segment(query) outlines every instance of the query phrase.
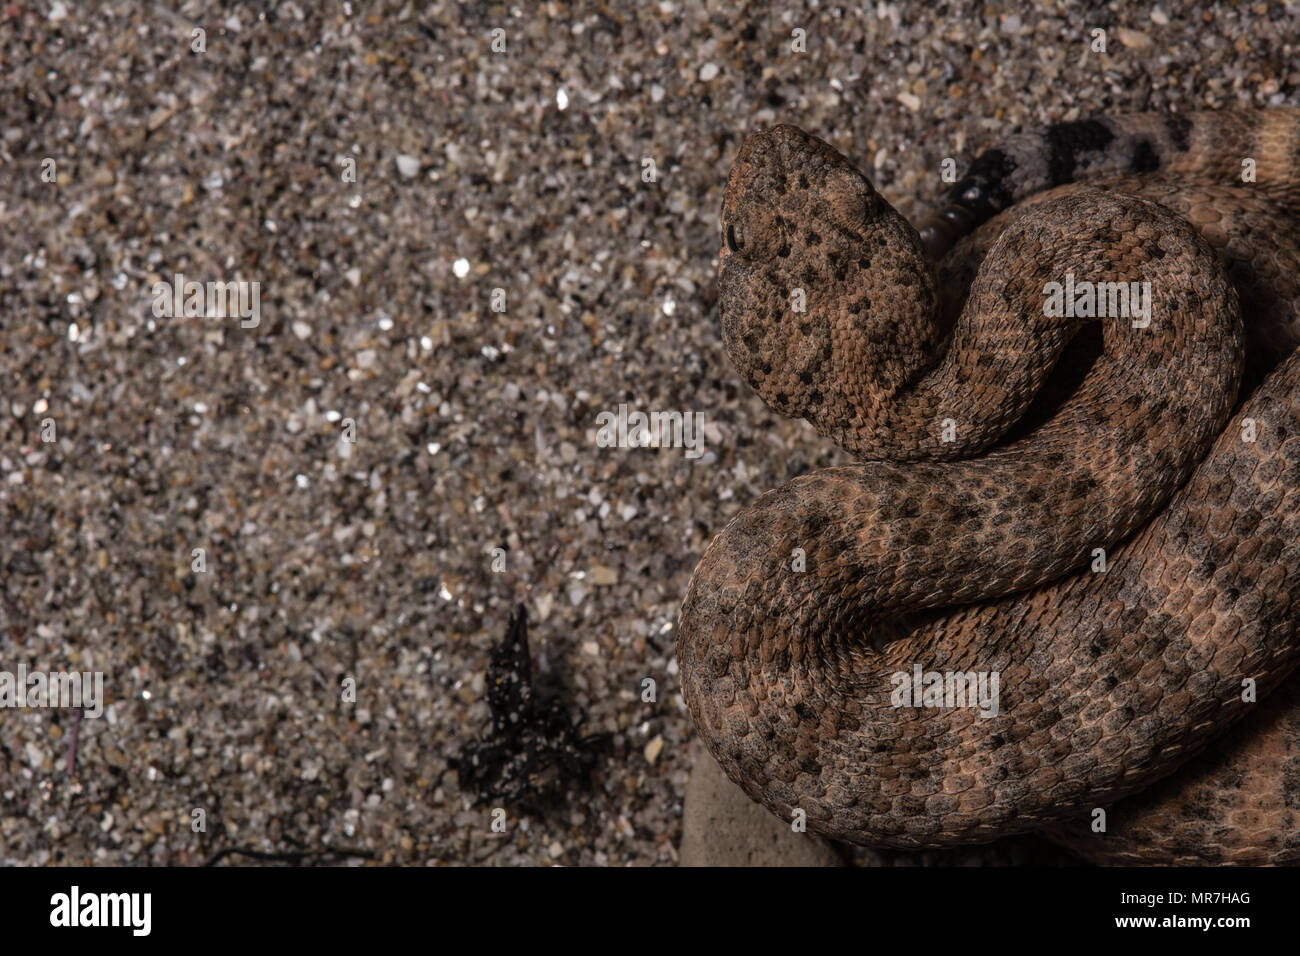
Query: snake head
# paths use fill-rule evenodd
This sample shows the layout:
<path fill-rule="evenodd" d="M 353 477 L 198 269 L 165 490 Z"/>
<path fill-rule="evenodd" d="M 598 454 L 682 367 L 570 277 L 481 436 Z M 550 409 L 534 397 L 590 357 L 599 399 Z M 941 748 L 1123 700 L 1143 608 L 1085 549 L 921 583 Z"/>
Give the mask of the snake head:
<path fill-rule="evenodd" d="M 861 420 L 861 405 L 880 402 L 914 372 L 931 343 L 933 280 L 916 232 L 846 157 L 822 140 L 788 124 L 753 132 L 744 142 L 729 175 L 722 206 L 719 286 L 722 335 L 732 363 L 768 405 L 783 414 L 804 417 L 832 438 L 846 421 Z"/>

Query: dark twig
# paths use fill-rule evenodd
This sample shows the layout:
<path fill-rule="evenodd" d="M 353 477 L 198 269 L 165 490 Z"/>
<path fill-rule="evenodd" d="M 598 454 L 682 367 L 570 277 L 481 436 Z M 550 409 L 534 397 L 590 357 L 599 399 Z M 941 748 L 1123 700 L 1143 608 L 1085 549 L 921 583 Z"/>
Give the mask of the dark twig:
<path fill-rule="evenodd" d="M 76 757 L 79 735 L 79 730 L 83 716 L 82 710 L 77 710 L 75 714 L 74 721 L 70 733 L 68 756 L 67 761 L 67 774 L 71 777 L 75 772 Z"/>
<path fill-rule="evenodd" d="M 288 851 L 270 852 L 237 847 L 228 847 L 218 851 L 202 865 L 210 868 L 226 857 L 236 855 L 267 861 L 300 862 L 304 860 L 316 860 L 335 859 L 352 857 L 366 859 L 374 859 L 374 854 L 370 851 L 353 849 Z"/>
<path fill-rule="evenodd" d="M 476 806 L 500 801 L 524 810 L 545 808 L 569 790 L 582 785 L 608 741 L 608 734 L 582 736 L 583 714 L 571 717 L 557 693 L 540 693 L 533 676 L 525 607 L 520 603 L 512 614 L 504 639 L 493 649 L 486 675 L 490 722 L 483 741 L 469 745 L 451 764 L 458 774 L 462 788 L 477 794 Z"/>

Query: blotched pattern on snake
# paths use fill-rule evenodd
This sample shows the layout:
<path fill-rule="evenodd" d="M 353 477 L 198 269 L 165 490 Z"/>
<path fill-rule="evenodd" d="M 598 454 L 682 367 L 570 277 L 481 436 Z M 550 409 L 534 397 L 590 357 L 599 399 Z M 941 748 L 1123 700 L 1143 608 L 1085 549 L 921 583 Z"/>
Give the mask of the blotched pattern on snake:
<path fill-rule="evenodd" d="M 680 614 L 677 648 L 683 694 L 701 736 L 730 778 L 784 819 L 803 809 L 810 829 L 840 840 L 898 847 L 950 846 L 1038 829 L 1097 860 L 1275 863 L 1300 859 L 1300 690 L 1288 676 L 1300 658 L 1300 359 L 1292 350 L 1300 335 L 1300 109 L 1135 116 L 1061 124 L 1011 137 L 978 158 L 942 208 L 915 230 L 842 154 L 790 125 L 760 130 L 746 138 L 726 183 L 718 292 L 723 338 L 733 365 L 771 408 L 806 420 L 862 462 L 800 476 L 743 509 L 711 542 L 694 573 Z M 993 708 L 960 700 L 964 676 L 997 693 Z M 899 696 L 916 674 L 935 695 Z"/>

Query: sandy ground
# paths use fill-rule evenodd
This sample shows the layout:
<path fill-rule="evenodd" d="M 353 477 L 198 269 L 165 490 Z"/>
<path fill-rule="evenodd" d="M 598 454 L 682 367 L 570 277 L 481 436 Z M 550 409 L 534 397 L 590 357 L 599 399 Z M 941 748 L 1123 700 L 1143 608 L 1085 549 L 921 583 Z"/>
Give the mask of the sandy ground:
<path fill-rule="evenodd" d="M 727 365 L 715 319 L 716 218 L 726 171 L 746 129 L 775 121 L 797 122 L 856 157 L 886 196 L 911 215 L 941 193 L 941 160 L 965 161 L 1014 126 L 1124 110 L 1260 106 L 1297 101 L 1300 6 L 1264 2 L 1203 13 L 1168 3 L 792 4 L 316 4 L 303 1 L 259 4 L 0 4 L 0 225 L 0 669 L 102 672 L 106 707 L 98 719 L 55 708 L 0 709 L 0 863 L 133 864 L 266 861 L 425 864 L 671 864 L 676 860 L 691 727 L 675 688 L 673 622 L 691 570 L 711 534 L 766 488 L 844 457 L 804 425 L 771 414 Z M 529 608 L 534 665 L 587 733 L 608 735 L 590 782 L 544 813 L 503 805 L 504 835 L 491 832 L 491 805 L 474 807 L 450 761 L 485 733 L 488 659 L 516 600 Z M 598 446 L 596 416 L 619 407 L 705 414 L 705 454 Z M 156 282 L 208 281 L 258 283 L 257 318 L 157 315 Z M 952 855 L 890 855 L 886 862 L 1011 862 L 1053 854 L 1031 841 Z M 1107 53 L 1090 52 L 1093 28 L 1107 30 Z"/>

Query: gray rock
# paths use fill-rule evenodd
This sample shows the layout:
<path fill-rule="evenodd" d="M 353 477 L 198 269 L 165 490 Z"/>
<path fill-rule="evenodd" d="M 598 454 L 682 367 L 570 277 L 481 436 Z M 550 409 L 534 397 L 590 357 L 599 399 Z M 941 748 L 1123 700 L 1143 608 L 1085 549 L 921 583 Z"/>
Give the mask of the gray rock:
<path fill-rule="evenodd" d="M 789 825 L 749 798 L 738 786 L 729 780 L 697 737 L 691 744 L 693 766 L 685 793 L 680 866 L 795 866 L 844 866 L 845 862 L 831 843 L 811 833 L 794 833 Z"/>

